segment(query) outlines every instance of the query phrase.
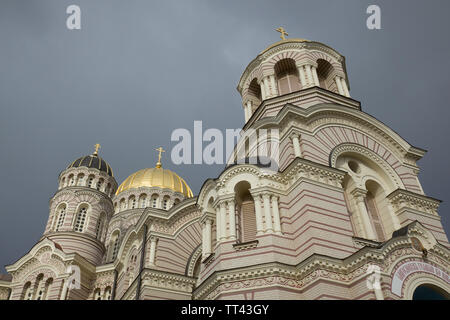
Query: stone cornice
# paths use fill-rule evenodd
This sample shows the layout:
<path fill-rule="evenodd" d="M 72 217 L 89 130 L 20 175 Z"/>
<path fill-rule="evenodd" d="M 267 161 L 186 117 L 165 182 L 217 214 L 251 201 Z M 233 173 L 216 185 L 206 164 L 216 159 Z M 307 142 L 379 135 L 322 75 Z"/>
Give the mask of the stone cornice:
<path fill-rule="evenodd" d="M 170 290 L 186 293 L 191 293 L 194 286 L 196 282 L 196 278 L 186 276 L 178 274 L 156 270 L 150 269 L 144 269 L 142 273 L 142 283 L 143 287 L 147 286 L 155 288 Z"/>
<path fill-rule="evenodd" d="M 194 299 L 214 298 L 211 294 L 223 283 L 227 283 L 241 281 L 247 281 L 264 277 L 284 277 L 297 283 L 295 287 L 299 288 L 303 287 L 306 283 L 326 274 L 342 281 L 349 282 L 353 281 L 357 278 L 365 275 L 367 263 L 376 264 L 382 266 L 385 272 L 391 270 L 394 265 L 400 260 L 410 256 L 421 258 L 420 253 L 416 253 L 412 248 L 409 236 L 402 236 L 393 238 L 384 243 L 380 243 L 379 247 L 370 246 L 366 246 L 350 256 L 344 259 L 339 259 L 318 254 L 314 254 L 297 265 L 289 265 L 275 262 L 247 267 L 214 272 L 196 288 L 193 294 Z M 445 262 L 448 261 L 450 250 L 444 246 L 438 243 L 429 251 L 434 255 L 427 258 L 433 259 L 433 263 L 442 265 L 446 268 Z M 407 228 L 412 229 L 417 228 L 424 228 L 418 223 L 413 221 Z"/>
<path fill-rule="evenodd" d="M 397 189 L 388 195 L 387 197 L 391 202 L 395 210 L 398 211 L 404 209 L 411 209 L 416 211 L 428 213 L 429 214 L 438 215 L 437 211 L 441 201 L 433 198 L 402 189 Z"/>

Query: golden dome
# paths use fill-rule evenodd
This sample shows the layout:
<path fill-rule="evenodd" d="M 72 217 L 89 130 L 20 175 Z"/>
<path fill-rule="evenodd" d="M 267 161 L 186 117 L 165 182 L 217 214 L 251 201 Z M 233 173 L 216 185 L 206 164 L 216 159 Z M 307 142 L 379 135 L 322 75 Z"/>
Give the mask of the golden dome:
<path fill-rule="evenodd" d="M 163 189 L 167 189 L 184 194 L 184 196 L 188 198 L 193 197 L 193 194 L 190 188 L 185 181 L 175 173 L 167 169 L 158 166 L 154 168 L 150 168 L 142 169 L 132 174 L 126 179 L 123 182 L 117 189 L 116 195 L 124 191 L 136 188 L 143 187 L 158 187 Z"/>

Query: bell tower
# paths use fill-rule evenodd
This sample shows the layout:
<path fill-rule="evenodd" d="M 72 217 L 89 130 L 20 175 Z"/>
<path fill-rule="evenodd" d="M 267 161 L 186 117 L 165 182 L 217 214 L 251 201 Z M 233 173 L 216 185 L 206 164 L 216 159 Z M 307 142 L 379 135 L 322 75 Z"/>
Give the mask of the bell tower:
<path fill-rule="evenodd" d="M 320 102 L 333 102 L 359 108 L 359 104 L 350 98 L 350 92 L 344 57 L 335 50 L 322 43 L 298 38 L 285 38 L 289 34 L 281 27 L 275 30 L 281 33 L 281 41 L 276 42 L 264 50 L 248 65 L 240 79 L 237 89 L 241 95 L 246 124 L 251 118 L 258 118 L 276 115 L 282 106 L 289 103 L 306 108 Z M 253 116 L 257 110 L 258 115 Z"/>
<path fill-rule="evenodd" d="M 94 152 L 90 155 L 81 157 L 72 162 L 59 176 L 59 188 L 50 201 L 50 208 L 49 217 L 43 238 L 48 238 L 56 243 L 67 253 L 75 252 L 81 255 L 93 264 L 101 263 L 105 248 L 105 240 L 108 223 L 114 212 L 111 198 L 117 189 L 117 185 L 111 167 L 98 154 L 100 145 L 96 143 Z"/>

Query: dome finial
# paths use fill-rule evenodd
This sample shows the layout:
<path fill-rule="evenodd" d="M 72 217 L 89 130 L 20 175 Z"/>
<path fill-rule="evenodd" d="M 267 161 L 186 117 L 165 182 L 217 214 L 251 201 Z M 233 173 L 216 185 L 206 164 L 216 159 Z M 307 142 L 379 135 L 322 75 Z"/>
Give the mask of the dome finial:
<path fill-rule="evenodd" d="M 280 36 L 282 40 L 286 40 L 285 36 L 288 36 L 289 35 L 283 27 L 279 27 L 278 29 L 275 29 L 276 31 L 281 33 L 281 36 Z"/>
<path fill-rule="evenodd" d="M 93 146 L 95 147 L 95 151 L 94 151 L 93 155 L 96 155 L 97 157 L 98 153 L 99 148 L 100 150 L 101 145 L 97 143 Z"/>
<path fill-rule="evenodd" d="M 162 147 L 158 147 L 160 148 L 154 149 L 159 152 L 158 159 L 158 161 L 156 165 L 156 168 L 161 168 L 161 160 L 162 152 L 166 152 L 165 151 Z"/>

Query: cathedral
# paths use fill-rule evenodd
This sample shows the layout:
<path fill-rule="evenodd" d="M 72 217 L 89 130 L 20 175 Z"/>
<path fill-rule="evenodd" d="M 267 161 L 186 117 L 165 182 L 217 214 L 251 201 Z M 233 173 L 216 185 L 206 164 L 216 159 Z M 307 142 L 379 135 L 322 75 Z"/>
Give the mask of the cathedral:
<path fill-rule="evenodd" d="M 246 67 L 236 87 L 241 96 L 245 123 L 242 132 L 277 129 L 276 147 L 268 148 L 270 159 L 277 159 L 277 170 L 268 170 L 264 164 L 250 161 L 256 150 L 240 140 L 236 147 L 244 150 L 240 158 L 235 151 L 219 176 L 204 181 L 198 194 L 194 195 L 186 181 L 176 173 L 164 168 L 160 147 L 157 165 L 134 172 L 120 184 L 115 180 L 113 168 L 100 156 L 98 144 L 92 154 L 70 160 L 58 177 L 58 188 L 50 200 L 48 221 L 41 239 L 18 260 L 6 267 L 7 274 L 0 275 L 0 300 L 141 300 L 288 299 L 320 299 L 409 300 L 429 296 L 447 300 L 450 296 L 450 245 L 438 213 L 440 201 L 425 194 L 418 177 L 419 168 L 416 163 L 427 151 L 410 144 L 383 123 L 362 111 L 360 102 L 351 98 L 345 57 L 326 44 L 299 38 L 286 38 L 287 32 L 280 27 L 281 40 L 264 49 Z"/>

